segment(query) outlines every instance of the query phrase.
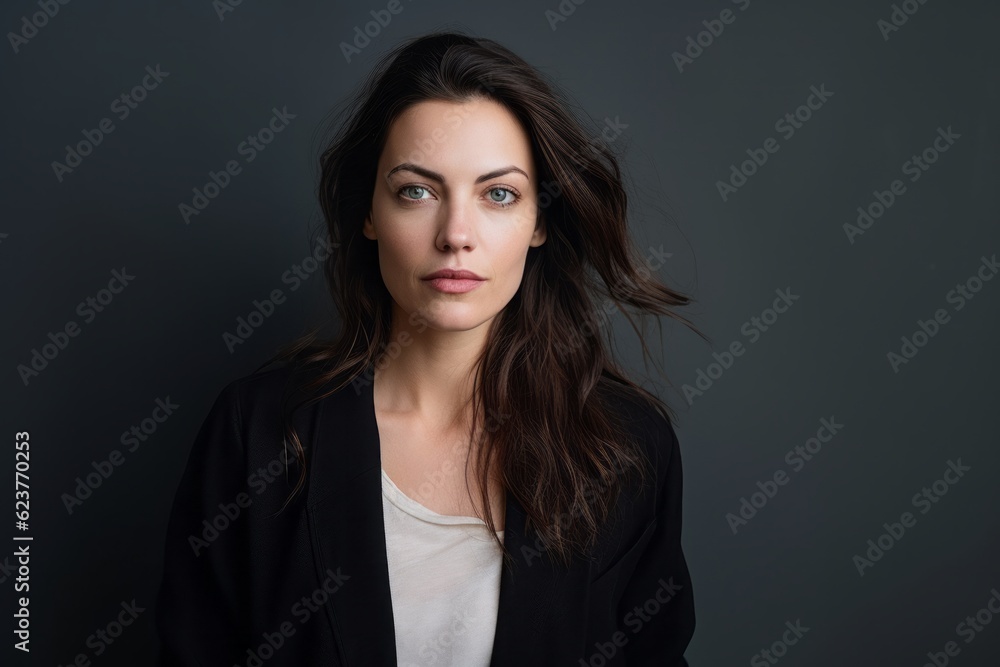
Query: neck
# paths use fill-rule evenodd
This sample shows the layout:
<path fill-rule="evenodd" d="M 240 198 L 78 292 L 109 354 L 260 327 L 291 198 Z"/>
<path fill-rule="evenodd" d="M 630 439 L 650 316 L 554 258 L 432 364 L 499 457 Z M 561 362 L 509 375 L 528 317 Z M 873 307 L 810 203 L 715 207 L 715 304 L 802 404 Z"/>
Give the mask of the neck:
<path fill-rule="evenodd" d="M 411 325 L 407 316 L 394 304 L 389 340 L 384 357 L 376 363 L 373 389 L 377 406 L 383 411 L 410 415 L 433 427 L 446 430 L 464 425 L 471 416 L 471 401 L 475 368 L 485 342 L 489 321 L 471 330 L 459 331 L 442 331 L 423 324 Z"/>

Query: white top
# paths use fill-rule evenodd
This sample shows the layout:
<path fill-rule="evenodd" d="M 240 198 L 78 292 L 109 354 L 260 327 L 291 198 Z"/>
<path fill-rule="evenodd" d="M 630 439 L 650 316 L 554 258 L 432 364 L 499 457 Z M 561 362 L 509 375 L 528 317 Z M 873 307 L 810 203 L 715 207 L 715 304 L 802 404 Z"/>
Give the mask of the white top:
<path fill-rule="evenodd" d="M 403 493 L 382 469 L 383 506 L 388 565 L 398 667 L 450 666 L 473 667 L 489 667 L 492 652 L 498 608 L 502 555 L 483 520 L 477 517 L 454 516 L 438 514 Z M 503 530 L 496 534 L 503 540 Z"/>

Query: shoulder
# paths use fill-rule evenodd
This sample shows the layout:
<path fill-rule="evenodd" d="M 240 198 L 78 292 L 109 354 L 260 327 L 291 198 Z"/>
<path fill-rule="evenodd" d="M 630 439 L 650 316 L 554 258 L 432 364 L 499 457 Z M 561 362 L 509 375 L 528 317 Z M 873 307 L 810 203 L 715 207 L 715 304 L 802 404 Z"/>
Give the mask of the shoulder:
<path fill-rule="evenodd" d="M 216 391 L 214 399 L 204 418 L 202 429 L 211 434 L 225 434 L 239 446 L 243 456 L 251 460 L 259 457 L 257 450 L 264 447 L 269 454 L 274 442 L 282 443 L 283 412 L 288 391 L 297 374 L 290 365 L 283 363 L 233 378 Z"/>
<path fill-rule="evenodd" d="M 245 412 L 249 409 L 272 403 L 281 396 L 293 375 L 292 367 L 285 362 L 271 367 L 238 377 L 227 384 L 220 393 L 238 404 Z"/>
<path fill-rule="evenodd" d="M 276 446 L 282 450 L 292 428 L 304 444 L 316 426 L 318 412 L 326 406 L 336 405 L 339 411 L 350 411 L 356 392 L 345 382 L 346 372 L 331 377 L 327 364 L 300 364 L 284 361 L 272 364 L 231 380 L 219 392 L 211 411 L 215 415 L 224 415 L 236 424 L 236 432 L 251 459 L 271 457 Z"/>
<path fill-rule="evenodd" d="M 317 366 L 304 366 L 282 361 L 233 379 L 220 390 L 217 401 L 225 403 L 235 408 L 244 420 L 254 415 L 275 415 L 286 398 L 292 398 L 297 391 L 302 389 L 322 374 L 322 369 Z"/>
<path fill-rule="evenodd" d="M 209 419 L 213 415 L 224 413 L 228 415 L 239 424 L 243 424 L 247 416 L 255 413 L 268 412 L 267 408 L 277 405 L 291 374 L 290 369 L 284 366 L 261 371 L 259 370 L 233 379 L 224 385 L 217 392 L 209 412 Z"/>

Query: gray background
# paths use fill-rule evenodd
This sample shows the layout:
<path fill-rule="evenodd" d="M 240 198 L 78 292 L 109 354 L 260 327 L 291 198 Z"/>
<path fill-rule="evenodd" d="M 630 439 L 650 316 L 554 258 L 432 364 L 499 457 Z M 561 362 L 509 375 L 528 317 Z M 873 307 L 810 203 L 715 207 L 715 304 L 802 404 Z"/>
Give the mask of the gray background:
<path fill-rule="evenodd" d="M 699 626 L 687 654 L 692 665 L 747 664 L 797 620 L 810 629 L 779 663 L 791 665 L 920 665 L 951 640 L 962 649 L 951 665 L 993 665 L 1000 656 L 1000 617 L 967 643 L 955 628 L 999 587 L 997 327 L 1000 281 L 991 280 L 958 312 L 945 296 L 1000 249 L 996 180 L 998 174 L 997 4 L 930 0 L 885 40 L 876 23 L 894 11 L 888 2 L 705 2 L 584 2 L 553 30 L 545 13 L 560 6 L 552 2 L 448 3 L 403 0 L 403 10 L 348 64 L 339 47 L 386 5 L 242 2 L 220 20 L 211 2 L 153 3 L 71 2 L 18 49 L 4 45 L 4 217 L 0 229 L 0 282 L 4 287 L 3 438 L 30 431 L 32 493 L 31 660 L 4 645 L 3 664 L 69 664 L 79 652 L 101 665 L 145 665 L 156 646 L 151 617 L 169 506 L 197 429 L 222 385 L 251 371 L 279 345 L 332 314 L 318 273 L 293 292 L 281 275 L 310 254 L 319 218 L 314 193 L 323 119 L 367 73 L 377 56 L 406 37 L 451 26 L 499 40 L 560 83 L 596 136 L 607 117 L 629 125 L 611 146 L 623 155 L 637 245 L 673 253 L 655 274 L 698 300 L 686 313 L 715 342 L 712 348 L 672 321 L 649 329 L 669 385 L 653 365 L 648 371 L 621 315 L 619 352 L 641 380 L 676 408 L 685 470 L 684 541 L 695 589 Z M 61 497 L 119 444 L 119 434 L 150 415 L 159 397 L 181 406 L 71 515 Z M 242 172 L 187 226 L 177 208 L 230 159 L 241 159 Z M 276 287 L 289 298 L 232 354 L 221 336 Z M 15 370 L 71 319 L 82 329 L 27 387 Z M 842 227 L 899 177 L 907 191 L 852 245 Z M 50 166 L 106 116 L 116 129 L 60 183 Z M 715 185 L 770 136 L 781 148 L 725 202 Z M 907 510 L 917 523 L 861 577 L 852 560 Z M 886 357 L 941 307 L 952 319 L 896 373 Z M 243 162 L 235 147 L 284 106 L 296 117 L 252 163 Z M 735 535 L 725 518 L 779 469 L 791 478 Z M 132 599 L 146 611 L 99 657 L 86 641 Z M 87 324 L 75 308 L 124 266 L 136 279 Z M 736 19 L 680 72 L 671 56 L 728 7 Z M 914 183 L 900 169 L 949 125 L 961 137 Z M 753 343 L 740 329 L 786 287 L 801 298 Z M 122 121 L 108 107 L 157 64 L 170 74 Z M 746 351 L 691 403 L 680 391 L 736 340 Z M 971 469 L 924 515 L 910 501 L 958 459 Z M 783 457 L 814 435 L 824 417 L 845 427 L 797 473 Z M 805 103 L 814 84 L 834 93 L 790 139 L 775 131 L 775 121 Z M 36 3 L 4 2 L 0 28 L 18 32 Z M 10 638 L 13 576 L 9 554 L 1 552 L 4 630 Z M 0 492 L 11 503 L 13 455 L 9 448 Z"/>

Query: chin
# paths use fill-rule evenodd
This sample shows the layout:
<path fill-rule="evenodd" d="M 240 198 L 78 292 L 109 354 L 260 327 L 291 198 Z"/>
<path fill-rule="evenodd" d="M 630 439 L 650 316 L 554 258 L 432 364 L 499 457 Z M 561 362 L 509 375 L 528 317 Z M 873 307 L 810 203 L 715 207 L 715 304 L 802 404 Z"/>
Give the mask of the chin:
<path fill-rule="evenodd" d="M 443 332 L 451 332 L 468 331 L 476 328 L 489 320 L 481 317 L 457 317 L 437 317 L 427 321 L 428 328 Z"/>
<path fill-rule="evenodd" d="M 425 314 L 424 321 L 427 327 L 439 331 L 466 331 L 477 328 L 491 319 L 490 315 L 469 304 L 449 303 L 438 301 L 425 307 L 420 312 Z"/>

